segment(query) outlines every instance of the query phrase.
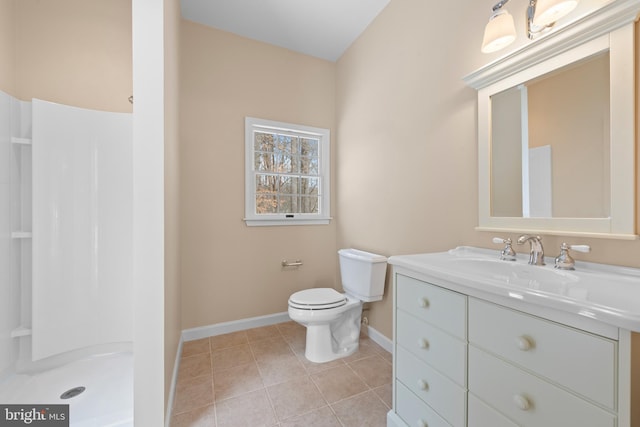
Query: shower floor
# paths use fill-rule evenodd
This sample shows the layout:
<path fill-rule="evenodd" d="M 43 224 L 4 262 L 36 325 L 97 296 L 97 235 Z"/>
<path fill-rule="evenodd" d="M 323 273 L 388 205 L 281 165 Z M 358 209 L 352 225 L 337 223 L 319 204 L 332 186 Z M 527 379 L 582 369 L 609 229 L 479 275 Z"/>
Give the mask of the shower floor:
<path fill-rule="evenodd" d="M 78 427 L 133 426 L 133 353 L 114 353 L 94 356 L 75 361 L 59 367 L 31 375 L 15 375 L 0 384 L 0 404 L 70 404 L 70 426 Z M 59 398 L 65 391 L 80 386 L 87 388 L 84 392 L 72 398 L 64 400 Z"/>

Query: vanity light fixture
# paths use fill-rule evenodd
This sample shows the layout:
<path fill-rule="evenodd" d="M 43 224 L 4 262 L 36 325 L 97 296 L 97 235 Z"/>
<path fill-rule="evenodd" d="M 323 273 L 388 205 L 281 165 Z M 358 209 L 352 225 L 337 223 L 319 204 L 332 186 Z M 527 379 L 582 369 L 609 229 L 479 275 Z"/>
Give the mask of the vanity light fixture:
<path fill-rule="evenodd" d="M 544 31 L 550 28 L 561 18 L 569 13 L 577 6 L 578 0 L 529 0 L 529 4 L 527 10 L 527 36 L 531 40 Z M 516 37 L 516 32 L 513 18 L 506 9 L 502 8 L 510 0 L 501 0 L 492 7 L 492 14 L 485 28 L 481 51 L 484 53 L 491 53 L 502 49 L 512 43 Z"/>
<path fill-rule="evenodd" d="M 561 18 L 565 16 L 573 10 L 577 6 L 578 0 L 538 0 L 536 1 L 531 1 L 528 9 L 533 8 L 534 15 L 533 20 L 533 24 L 537 26 L 543 27 L 552 25 Z"/>
<path fill-rule="evenodd" d="M 516 32 L 513 18 L 506 9 L 502 7 L 510 0 L 502 0 L 492 7 L 493 12 L 485 28 L 482 46 L 482 53 L 490 53 L 500 50 L 513 42 L 516 37 Z"/>

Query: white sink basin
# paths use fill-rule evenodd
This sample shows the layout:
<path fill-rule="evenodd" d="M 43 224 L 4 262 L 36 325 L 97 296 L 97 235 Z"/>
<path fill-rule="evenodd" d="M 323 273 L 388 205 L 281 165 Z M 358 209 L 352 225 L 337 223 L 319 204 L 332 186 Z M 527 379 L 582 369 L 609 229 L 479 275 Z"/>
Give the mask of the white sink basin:
<path fill-rule="evenodd" d="M 448 260 L 451 264 L 451 268 L 460 269 L 471 274 L 497 281 L 506 284 L 533 289 L 537 289 L 555 293 L 564 293 L 568 284 L 579 282 L 579 277 L 571 272 L 526 264 L 522 261 L 503 261 L 495 259 L 485 259 L 453 257 Z"/>
<path fill-rule="evenodd" d="M 527 264 L 528 256 L 521 256 L 515 261 L 503 261 L 498 258 L 498 251 L 466 247 L 460 247 L 447 252 L 389 257 L 389 263 L 407 268 L 480 291 L 506 296 L 584 316 L 638 332 L 640 332 L 640 270 L 628 268 L 577 262 L 575 271 L 560 270 L 553 268 L 553 259 L 547 259 L 547 266 L 535 266 Z"/>

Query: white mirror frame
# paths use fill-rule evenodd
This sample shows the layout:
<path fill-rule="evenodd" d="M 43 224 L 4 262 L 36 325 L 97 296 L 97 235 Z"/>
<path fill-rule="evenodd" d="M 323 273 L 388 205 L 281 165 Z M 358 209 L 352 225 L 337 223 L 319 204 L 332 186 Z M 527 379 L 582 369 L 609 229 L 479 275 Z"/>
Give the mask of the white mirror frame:
<path fill-rule="evenodd" d="M 628 239 L 637 239 L 635 227 L 636 214 L 635 157 L 635 40 L 634 23 L 640 11 L 640 3 L 636 0 L 617 0 L 578 20 L 549 34 L 478 70 L 463 79 L 468 85 L 478 90 L 479 225 L 476 230 L 487 231 L 528 232 L 540 234 L 573 235 Z M 539 218 L 491 217 L 491 96 L 497 93 L 567 65 L 607 50 L 610 54 L 611 186 L 610 218 Z"/>

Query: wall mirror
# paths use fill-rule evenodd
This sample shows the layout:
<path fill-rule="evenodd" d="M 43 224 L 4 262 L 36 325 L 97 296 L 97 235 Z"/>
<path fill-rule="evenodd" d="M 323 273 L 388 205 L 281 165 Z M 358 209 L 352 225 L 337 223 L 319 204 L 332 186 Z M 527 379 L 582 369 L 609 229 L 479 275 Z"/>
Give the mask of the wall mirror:
<path fill-rule="evenodd" d="M 634 24 L 638 6 L 631 12 L 627 1 L 618 1 L 523 48 L 465 77 L 466 83 L 478 90 L 479 230 L 525 232 L 565 235 L 585 235 L 597 237 L 636 238 L 635 137 L 635 39 Z"/>
<path fill-rule="evenodd" d="M 491 217 L 554 218 L 608 218 L 610 214 L 610 196 L 609 53 L 605 51 L 490 96 L 491 132 L 490 203 Z"/>

